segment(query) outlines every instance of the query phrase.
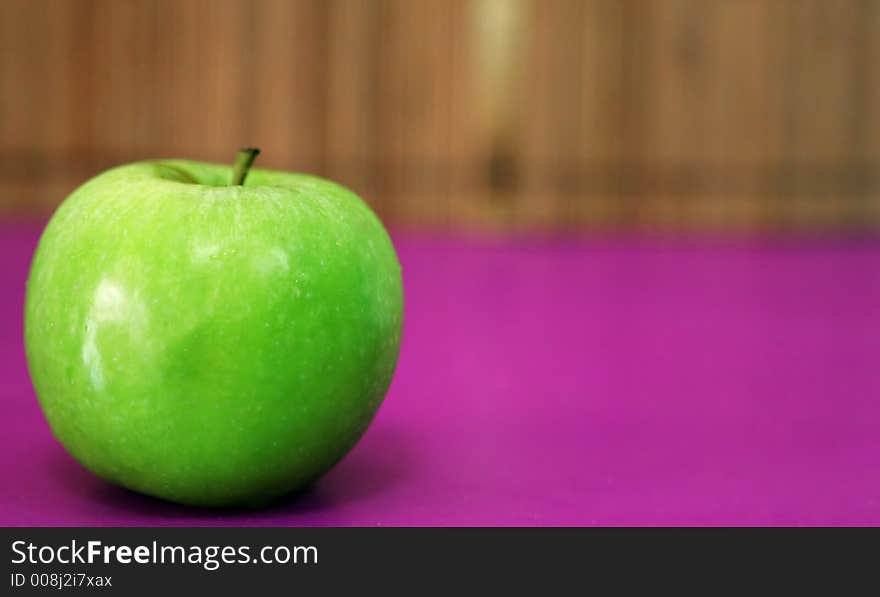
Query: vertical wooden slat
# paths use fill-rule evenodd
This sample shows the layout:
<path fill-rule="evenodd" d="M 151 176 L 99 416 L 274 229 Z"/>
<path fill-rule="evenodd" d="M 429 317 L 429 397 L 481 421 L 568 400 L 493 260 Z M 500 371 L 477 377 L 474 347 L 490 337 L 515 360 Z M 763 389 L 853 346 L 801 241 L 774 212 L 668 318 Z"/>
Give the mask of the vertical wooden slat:
<path fill-rule="evenodd" d="M 3 89 L 3 116 L 0 131 L 7 146 L 18 150 L 31 151 L 43 143 L 48 132 L 42 114 L 48 110 L 48 80 L 45 74 L 49 70 L 47 44 L 36 42 L 48 28 L 48 10 L 44 3 L 29 3 L 15 2 L 9 6 L 12 13 L 9 18 L 3 18 L 1 31 L 3 56 L 2 66 L 5 83 Z"/>
<path fill-rule="evenodd" d="M 200 5 L 201 20 L 198 53 L 200 60 L 200 74 L 204 79 L 204 88 L 200 90 L 201 101 L 208 106 L 201 123 L 204 138 L 218 160 L 230 161 L 239 147 L 254 144 L 248 132 L 254 111 L 260 111 L 259 101 L 251 97 L 253 81 L 248 74 L 257 66 L 247 61 L 251 56 L 250 21 L 252 9 L 248 0 L 203 0 Z"/>
<path fill-rule="evenodd" d="M 632 112 L 624 96 L 624 71 L 625 9 L 621 3 L 602 0 L 578 1 L 556 1 L 532 4 L 530 53 L 525 78 L 526 105 L 520 124 L 522 133 L 518 151 L 523 177 L 522 195 L 518 215 L 519 227 L 553 229 L 602 227 L 609 224 L 615 204 L 626 200 L 618 196 L 618 177 L 626 168 L 623 155 L 625 126 Z"/>
<path fill-rule="evenodd" d="M 328 156 L 328 175 L 364 194 L 373 206 L 380 207 L 379 182 L 374 158 L 378 140 L 376 116 L 379 99 L 376 95 L 378 71 L 376 57 L 378 38 L 379 5 L 368 0 L 334 0 L 329 7 L 329 45 L 328 49 L 326 143 Z"/>
<path fill-rule="evenodd" d="M 790 49 L 785 101 L 787 108 L 786 152 L 790 165 L 791 173 L 783 189 L 786 220 L 796 224 L 799 217 L 805 220 L 800 224 L 837 226 L 845 225 L 846 212 L 844 204 L 852 201 L 850 172 L 857 153 L 858 130 L 867 116 L 863 111 L 866 106 L 859 104 L 856 48 L 860 15 L 857 2 L 806 0 L 786 3 L 791 30 L 787 39 Z"/>
<path fill-rule="evenodd" d="M 622 200 L 615 195 L 620 189 L 618 177 L 626 170 L 623 161 L 624 133 L 624 121 L 627 116 L 623 106 L 625 13 L 621 3 L 613 0 L 594 0 L 585 3 L 579 25 L 582 39 L 578 91 L 579 127 L 577 136 L 569 141 L 571 154 L 578 160 L 578 166 L 569 165 L 563 173 L 561 188 L 570 196 L 568 211 L 560 216 L 569 222 L 570 227 L 591 229 L 607 227 L 612 216 L 613 202 Z"/>
<path fill-rule="evenodd" d="M 245 4 L 237 0 L 189 0 L 185 2 L 171 2 L 164 5 L 165 19 L 176 21 L 164 38 L 173 50 L 160 67 L 168 70 L 170 77 L 169 94 L 165 96 L 164 115 L 167 119 L 165 132 L 172 148 L 181 154 L 205 159 L 228 160 L 242 142 L 248 117 L 242 113 L 246 92 L 245 79 L 244 48 L 248 14 Z"/>
<path fill-rule="evenodd" d="M 463 4 L 460 16 L 469 34 L 456 36 L 454 42 L 453 121 L 460 124 L 453 140 L 460 190 L 451 194 L 450 209 L 458 220 L 472 220 L 484 227 L 489 220 L 496 226 L 508 226 L 516 217 L 517 193 L 521 178 L 518 156 L 522 133 L 521 124 L 526 107 L 528 38 L 527 22 L 532 10 L 530 0 L 474 0 Z"/>
<path fill-rule="evenodd" d="M 523 178 L 523 187 L 518 212 L 519 226 L 552 229 L 566 220 L 562 209 L 566 192 L 559 187 L 559 177 L 566 170 L 577 168 L 581 129 L 581 94 L 584 75 L 581 65 L 584 37 L 581 30 L 585 4 L 577 0 L 553 0 L 549 2 L 532 3 L 531 10 L 530 56 L 527 64 L 526 105 L 521 123 L 522 136 L 519 140 L 519 157 Z"/>
<path fill-rule="evenodd" d="M 746 0 L 742 2 L 717 2 L 716 21 L 707 49 L 706 67 L 712 74 L 707 93 L 707 107 L 702 150 L 710 174 L 704 178 L 701 193 L 695 199 L 702 203 L 695 215 L 695 225 L 716 228 L 732 227 L 761 228 L 771 224 L 767 209 L 756 198 L 764 198 L 763 203 L 776 201 L 769 186 L 769 174 L 783 162 L 784 106 L 781 101 L 783 90 L 783 54 L 780 42 L 780 24 L 775 18 L 772 4 L 760 0 Z"/>
<path fill-rule="evenodd" d="M 880 4 L 873 0 L 860 0 L 859 5 L 859 14 L 860 50 L 856 76 L 859 83 L 861 121 L 857 123 L 859 132 L 857 147 L 857 166 L 862 178 L 863 194 L 857 199 L 858 211 L 856 216 L 861 222 L 860 226 L 868 230 L 880 230 L 880 148 Z"/>
<path fill-rule="evenodd" d="M 388 211 L 417 225 L 432 221 L 442 222 L 449 189 L 449 177 L 445 174 L 454 124 L 451 120 L 451 77 L 452 35 L 454 31 L 453 5 L 449 3 L 426 3 L 392 0 L 382 3 L 382 26 L 379 46 L 378 95 L 381 99 L 377 113 L 377 123 L 379 130 L 378 158 L 384 174 L 384 190 L 394 202 L 394 209 Z"/>
<path fill-rule="evenodd" d="M 149 80 L 148 73 L 142 71 L 142 64 L 136 59 L 144 42 L 141 33 L 144 29 L 140 19 L 140 6 L 136 3 L 101 0 L 96 3 L 91 25 L 94 32 L 94 45 L 91 50 L 95 60 L 88 65 L 95 70 L 90 74 L 93 81 L 92 109 L 98 116 L 92 119 L 89 137 L 92 148 L 103 156 L 111 156 L 126 159 L 137 152 L 144 128 L 138 125 L 140 115 L 146 113 L 139 110 L 138 98 L 144 94 L 143 82 Z"/>
<path fill-rule="evenodd" d="M 475 8 L 473 0 L 451 0 L 448 28 L 444 34 L 449 45 L 449 70 L 448 87 L 445 91 L 449 102 L 447 155 L 444 159 L 448 164 L 442 171 L 447 187 L 441 201 L 442 226 L 459 229 L 482 225 L 482 214 L 472 207 L 484 205 L 491 200 L 491 161 L 493 149 L 504 143 L 507 128 L 514 126 L 518 115 L 516 108 L 521 83 L 516 71 L 517 63 L 513 61 L 511 72 L 498 82 L 502 105 L 511 106 L 511 110 L 501 110 L 495 129 L 492 124 L 490 113 L 480 107 L 481 84 L 485 79 L 478 65 L 479 53 L 475 29 Z M 518 46 L 521 42 L 521 0 L 505 0 L 513 14 L 513 22 L 509 34 L 511 46 L 508 51 L 514 59 L 518 56 Z"/>
<path fill-rule="evenodd" d="M 191 1 L 158 0 L 158 10 L 154 15 L 158 34 L 155 41 L 156 45 L 154 56 L 155 63 L 155 120 L 158 151 L 174 156 L 186 156 L 203 159 L 211 157 L 211 147 L 202 135 L 205 131 L 201 123 L 211 114 L 213 98 L 208 97 L 200 64 L 199 48 L 204 29 L 201 21 L 199 3 Z"/>
<path fill-rule="evenodd" d="M 639 66 L 644 77 L 641 97 L 644 127 L 637 143 L 641 146 L 634 154 L 640 157 L 634 164 L 643 180 L 637 196 L 629 199 L 640 203 L 633 215 L 639 225 L 652 221 L 678 221 L 685 217 L 688 199 L 700 190 L 707 172 L 706 161 L 708 107 L 709 93 L 714 77 L 708 51 L 718 24 L 718 1 L 671 0 L 663 3 L 648 3 L 638 15 L 650 23 L 650 34 L 645 37 Z"/>
<path fill-rule="evenodd" d="M 252 114 L 253 128 L 248 135 L 249 142 L 263 148 L 261 164 L 283 169 L 323 173 L 325 163 L 328 69 L 328 5 L 316 0 L 296 2 L 274 1 L 255 3 L 247 9 L 253 12 L 253 37 L 254 53 L 251 64 L 243 65 L 252 78 L 244 100 Z"/>
<path fill-rule="evenodd" d="M 631 106 L 641 98 L 634 110 L 638 127 L 629 126 L 627 156 L 634 169 L 636 218 L 647 226 L 677 226 L 737 228 L 759 228 L 772 223 L 776 216 L 771 182 L 787 175 L 782 172 L 789 160 L 784 143 L 788 104 L 781 103 L 790 66 L 785 49 L 789 6 L 785 2 L 773 3 L 750 0 L 734 3 L 719 0 L 680 0 L 649 4 L 646 10 L 630 13 L 640 24 L 631 24 L 640 34 L 630 36 L 640 44 L 627 66 L 628 79 L 638 81 L 626 91 Z"/>

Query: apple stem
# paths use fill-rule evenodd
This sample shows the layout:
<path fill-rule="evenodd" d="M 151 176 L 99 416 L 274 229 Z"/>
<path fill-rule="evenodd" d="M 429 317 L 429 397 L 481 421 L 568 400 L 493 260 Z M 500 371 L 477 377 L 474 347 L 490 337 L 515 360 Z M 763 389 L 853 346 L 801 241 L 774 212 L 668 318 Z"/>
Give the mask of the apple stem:
<path fill-rule="evenodd" d="M 233 172 L 231 185 L 236 186 L 243 185 L 244 182 L 254 161 L 261 151 L 257 148 L 243 148 L 237 151 Z"/>

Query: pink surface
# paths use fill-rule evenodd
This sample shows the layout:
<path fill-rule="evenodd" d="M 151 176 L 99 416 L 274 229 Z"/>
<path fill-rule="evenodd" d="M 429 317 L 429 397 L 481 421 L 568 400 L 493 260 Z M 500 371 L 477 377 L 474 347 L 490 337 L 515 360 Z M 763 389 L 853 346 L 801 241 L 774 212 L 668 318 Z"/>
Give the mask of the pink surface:
<path fill-rule="evenodd" d="M 262 511 L 209 511 L 179 507 L 111 487 L 82 470 L 54 441 L 41 414 L 28 379 L 21 338 L 23 288 L 38 227 L 0 228 L 0 369 L 0 484 L 0 525 L 315 525 L 880 524 L 880 242 L 768 245 L 610 241 L 506 243 L 398 238 L 407 298 L 404 345 L 396 379 L 376 421 L 357 448 L 311 491 Z"/>

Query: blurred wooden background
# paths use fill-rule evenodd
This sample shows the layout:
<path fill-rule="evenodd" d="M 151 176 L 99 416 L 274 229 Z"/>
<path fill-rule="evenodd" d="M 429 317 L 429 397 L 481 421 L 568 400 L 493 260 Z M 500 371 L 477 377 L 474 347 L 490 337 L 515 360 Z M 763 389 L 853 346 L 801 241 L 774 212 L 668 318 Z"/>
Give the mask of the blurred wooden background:
<path fill-rule="evenodd" d="M 258 165 L 323 174 L 361 193 L 391 225 L 405 228 L 556 232 L 613 229 L 861 232 L 880 229 L 880 0 L 3 0 L 0 4 L 0 217 L 48 213 L 75 185 L 113 164 L 150 157 L 186 157 L 229 162 L 238 146 L 253 144 L 264 149 Z"/>

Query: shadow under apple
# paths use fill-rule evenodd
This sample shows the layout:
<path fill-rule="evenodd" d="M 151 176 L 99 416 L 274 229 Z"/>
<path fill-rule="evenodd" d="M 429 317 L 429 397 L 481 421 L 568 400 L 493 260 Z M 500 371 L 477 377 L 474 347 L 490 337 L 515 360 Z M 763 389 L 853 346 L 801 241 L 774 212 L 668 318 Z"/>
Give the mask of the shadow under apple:
<path fill-rule="evenodd" d="M 92 503 L 91 513 L 100 513 L 101 521 L 70 521 L 75 524 L 105 524 L 117 526 L 157 525 L 248 525 L 253 524 L 276 525 L 324 525 L 345 524 L 345 520 L 334 518 L 334 511 L 348 504 L 368 499 L 389 490 L 407 478 L 414 467 L 411 436 L 389 425 L 379 425 L 372 426 L 354 449 L 325 476 L 309 487 L 279 499 L 261 508 L 202 508 L 182 505 L 134 492 L 108 483 L 89 473 L 60 448 L 52 451 L 49 464 L 62 490 L 71 492 Z"/>

